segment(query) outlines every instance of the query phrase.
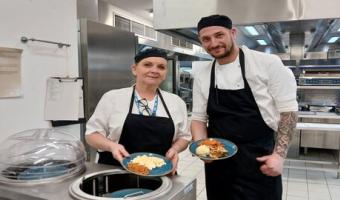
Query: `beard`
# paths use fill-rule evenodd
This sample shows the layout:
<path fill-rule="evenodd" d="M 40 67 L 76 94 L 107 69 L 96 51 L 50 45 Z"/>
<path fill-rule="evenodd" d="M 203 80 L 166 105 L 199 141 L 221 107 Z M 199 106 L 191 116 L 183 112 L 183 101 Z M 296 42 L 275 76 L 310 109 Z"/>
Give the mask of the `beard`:
<path fill-rule="evenodd" d="M 225 48 L 225 50 L 223 54 L 219 55 L 215 55 L 211 53 L 210 55 L 214 57 L 216 59 L 221 59 L 227 57 L 233 53 L 234 51 L 234 44 L 231 40 L 230 42 L 231 46 L 230 44 L 229 48 L 225 45 L 221 46 L 223 45 L 221 45 L 215 48 L 221 48 L 219 47 Z"/>

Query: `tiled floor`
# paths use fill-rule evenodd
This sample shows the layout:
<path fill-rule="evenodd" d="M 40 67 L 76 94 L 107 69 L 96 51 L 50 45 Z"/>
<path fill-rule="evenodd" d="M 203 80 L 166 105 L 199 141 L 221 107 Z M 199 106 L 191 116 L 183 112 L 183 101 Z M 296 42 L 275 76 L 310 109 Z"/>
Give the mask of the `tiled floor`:
<path fill-rule="evenodd" d="M 313 151 L 309 151 L 308 156 L 300 156 L 300 161 L 289 160 L 285 162 L 285 168 L 283 174 L 283 195 L 282 200 L 340 200 L 340 179 L 337 179 L 337 175 L 335 171 L 330 171 L 310 170 L 316 167 L 327 169 L 330 168 L 335 168 L 338 166 L 331 166 L 324 164 L 309 163 L 308 160 L 331 161 L 336 161 L 335 152 L 329 151 L 311 150 Z M 178 174 L 182 176 L 197 177 L 197 200 L 206 200 L 204 167 L 203 162 L 197 158 L 192 156 L 190 152 L 187 150 L 180 154 L 180 161 L 178 167 Z M 303 169 L 294 169 L 297 167 L 301 168 Z"/>

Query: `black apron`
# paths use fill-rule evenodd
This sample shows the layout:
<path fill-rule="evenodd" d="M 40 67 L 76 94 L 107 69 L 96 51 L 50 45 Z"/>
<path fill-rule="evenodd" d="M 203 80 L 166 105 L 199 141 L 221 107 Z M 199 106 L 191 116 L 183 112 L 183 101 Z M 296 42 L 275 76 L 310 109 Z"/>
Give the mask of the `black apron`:
<path fill-rule="evenodd" d="M 244 88 L 239 90 L 222 90 L 215 86 L 215 60 L 212 66 L 207 112 L 209 117 L 208 124 L 208 137 L 214 137 L 227 139 L 235 143 L 238 147 L 238 151 L 236 155 L 231 158 L 210 163 L 205 164 L 207 196 L 209 200 L 221 199 L 234 200 L 281 200 L 282 188 L 281 176 L 271 177 L 264 175 L 260 170 L 261 163 L 256 160 L 256 157 L 272 154 L 275 142 L 274 138 L 275 136 L 274 131 L 264 122 L 254 97 L 245 76 L 244 54 L 240 48 L 239 58 L 244 84 Z"/>
<path fill-rule="evenodd" d="M 135 92 L 135 86 L 133 90 L 128 114 L 126 118 L 122 129 L 122 133 L 120 137 L 119 144 L 123 145 L 127 151 L 131 154 L 137 152 L 149 152 L 156 153 L 161 155 L 165 155 L 169 148 L 171 147 L 175 130 L 173 121 L 167 107 L 159 90 L 157 89 L 158 94 L 169 118 L 163 117 L 150 116 L 146 116 L 139 114 L 132 114 L 132 108 L 134 104 Z M 99 152 L 99 158 L 98 163 L 120 166 L 122 165 L 115 159 L 113 157 L 111 152 Z"/>

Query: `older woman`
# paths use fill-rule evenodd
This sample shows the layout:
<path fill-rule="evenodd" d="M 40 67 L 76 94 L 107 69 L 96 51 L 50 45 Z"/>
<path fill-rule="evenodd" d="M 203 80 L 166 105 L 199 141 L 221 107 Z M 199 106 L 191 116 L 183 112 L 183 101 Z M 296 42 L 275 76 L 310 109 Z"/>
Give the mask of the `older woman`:
<path fill-rule="evenodd" d="M 187 113 L 186 106 L 183 100 L 176 95 L 163 91 L 159 89 L 160 84 L 165 80 L 167 71 L 167 61 L 166 53 L 155 49 L 148 49 L 135 56 L 135 63 L 132 67 L 132 72 L 136 79 L 135 85 L 131 87 L 114 90 L 105 93 L 99 102 L 93 114 L 87 123 L 86 138 L 87 143 L 93 147 L 99 150 L 99 158 L 98 163 L 115 165 L 119 165 L 123 158 L 131 153 L 138 152 L 149 152 L 161 154 L 172 160 L 173 166 L 173 173 L 175 172 L 178 160 L 178 153 L 184 150 L 192 138 L 188 130 Z"/>

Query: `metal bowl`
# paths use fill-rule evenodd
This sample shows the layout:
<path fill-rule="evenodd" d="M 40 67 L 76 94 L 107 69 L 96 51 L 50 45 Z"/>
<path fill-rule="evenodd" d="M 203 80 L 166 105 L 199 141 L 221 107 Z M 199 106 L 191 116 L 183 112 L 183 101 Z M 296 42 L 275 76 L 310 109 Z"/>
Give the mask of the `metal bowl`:
<path fill-rule="evenodd" d="M 131 173 L 124 170 L 116 169 L 111 169 L 113 170 L 108 170 L 96 172 L 82 177 L 76 180 L 69 188 L 69 192 L 72 197 L 76 199 L 83 200 L 101 200 L 124 199 L 149 199 L 147 200 L 157 199 L 166 194 L 171 190 L 172 186 L 172 181 L 167 177 L 149 177 L 139 176 Z"/>

